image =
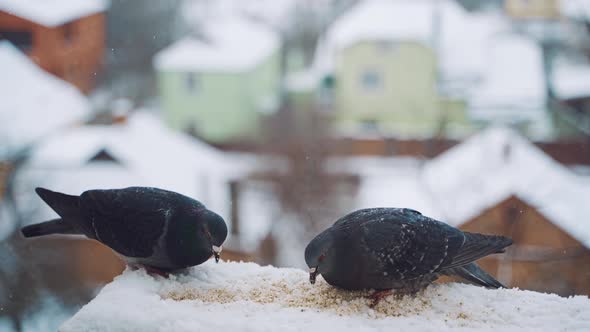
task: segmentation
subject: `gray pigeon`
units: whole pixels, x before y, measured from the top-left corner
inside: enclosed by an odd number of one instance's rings
[[[81,234],[105,244],[123,257],[128,264],[144,266],[148,271],[163,274],[167,272],[200,264],[207,260],[213,255],[218,262],[222,244],[227,237],[227,227],[222,217],[209,210],[201,203],[193,199],[177,193],[156,188],[140,187],[131,187],[123,189],[99,190],[89,190],[78,196],[64,194],[41,188],[36,189],[37,194],[62,218],[24,227],[21,231],[25,237],[33,237],[51,234]]]
[[[317,274],[321,274],[329,284],[348,290],[372,289],[381,290],[397,289],[406,292],[415,292],[425,287],[442,275],[456,275],[482,286],[493,288],[505,287],[476,265],[474,261],[490,254],[505,252],[504,248],[512,244],[512,240],[507,237],[463,232],[442,222],[429,218],[414,210],[393,208],[374,208],[360,210],[349,214],[336,221],[332,226],[315,237],[307,246],[305,252],[305,259],[310,271],[310,282],[314,284]]]

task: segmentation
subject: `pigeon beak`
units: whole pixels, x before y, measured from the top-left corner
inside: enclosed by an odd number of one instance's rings
[[[310,282],[312,285],[315,284],[316,280],[317,272],[318,274],[317,267],[313,267],[309,269],[309,278]]]
[[[217,246],[213,245],[212,248],[216,263],[218,263],[220,259],[220,255],[222,251],[222,247],[221,246]]]

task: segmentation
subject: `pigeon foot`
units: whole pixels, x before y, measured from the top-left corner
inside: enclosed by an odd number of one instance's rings
[[[372,302],[369,306],[370,308],[374,308],[382,299],[394,293],[393,289],[386,289],[388,290],[384,290],[376,291],[372,294],[367,297],[372,300]]]

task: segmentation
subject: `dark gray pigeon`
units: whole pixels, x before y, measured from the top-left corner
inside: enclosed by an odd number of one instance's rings
[[[79,196],[68,195],[41,188],[36,189],[37,194],[62,218],[24,227],[21,231],[25,237],[33,237],[51,234],[81,234],[105,244],[123,257],[129,264],[145,266],[148,271],[164,274],[169,271],[185,268],[203,263],[213,255],[218,262],[222,244],[227,237],[227,227],[222,217],[209,210],[198,201],[177,193],[156,188],[140,187],[130,187],[123,189],[99,190],[87,190]]]
[[[505,252],[504,248],[512,244],[512,240],[507,237],[463,232],[442,222],[429,218],[414,210],[393,208],[374,208],[360,210],[349,214],[336,221],[332,226],[315,237],[307,246],[305,252],[305,260],[310,269],[310,282],[315,283],[316,274],[321,274],[329,284],[348,290],[373,289],[380,290],[398,289],[407,292],[415,292],[425,287],[442,275],[456,275],[482,286],[493,288],[505,287],[476,265],[474,261],[490,254]]]

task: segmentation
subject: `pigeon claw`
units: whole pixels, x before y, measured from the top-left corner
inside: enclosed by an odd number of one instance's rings
[[[368,297],[372,300],[372,302],[369,306],[370,308],[374,308],[382,299],[392,294],[394,290],[390,289],[386,289],[388,290],[384,290],[376,291]]]
[[[218,263],[220,259],[220,255],[222,250],[222,248],[221,246],[217,246],[213,245],[212,248],[213,253],[215,260],[216,263]]]
[[[309,269],[309,278],[310,282],[312,285],[315,284],[318,271],[317,272],[317,267],[313,267]]]

